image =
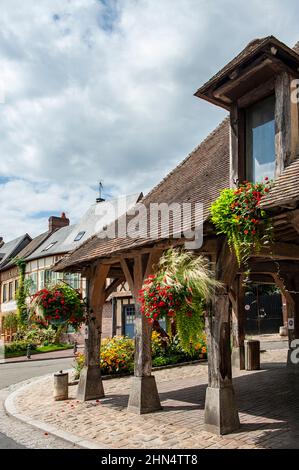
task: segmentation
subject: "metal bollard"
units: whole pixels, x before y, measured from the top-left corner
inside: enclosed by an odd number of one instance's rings
[[[73,350],[74,355],[76,355],[78,348],[77,347],[77,343],[75,340]]]
[[[26,352],[27,359],[31,359],[31,348],[30,344],[28,344],[27,349],[27,354]]]
[[[68,373],[63,373],[63,371],[54,374],[54,400],[57,401],[67,400],[68,398]]]

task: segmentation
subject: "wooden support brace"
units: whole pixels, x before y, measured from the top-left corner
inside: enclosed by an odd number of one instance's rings
[[[85,363],[81,373],[77,393],[77,399],[84,401],[102,398],[104,394],[99,363],[99,354],[101,342],[102,311],[105,300],[105,293],[106,279],[110,266],[98,264],[91,272],[91,277],[87,279],[88,287],[88,304],[89,309],[87,317],[85,340]]]

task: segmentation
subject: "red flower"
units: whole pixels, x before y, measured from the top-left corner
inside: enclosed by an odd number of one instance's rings
[[[249,233],[248,230],[244,230],[244,234],[247,235]]]

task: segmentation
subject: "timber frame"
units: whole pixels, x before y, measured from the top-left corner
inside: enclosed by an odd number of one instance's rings
[[[230,168],[228,181],[232,187],[245,176],[245,151],[244,108],[271,94],[275,94],[275,127],[276,178],[298,158],[298,107],[291,100],[293,78],[299,78],[299,55],[276,39],[271,37],[251,42],[241,54],[197,91],[195,95],[230,111]],[[118,284],[125,279],[133,295],[136,308],[135,366],[128,406],[130,412],[141,414],[161,410],[161,405],[154,377],[151,373],[151,328],[139,311],[138,292],[144,280],[154,269],[162,253],[168,248],[174,246],[183,246],[185,238],[149,241],[114,250],[106,256],[78,257],[78,261],[66,263],[61,269],[79,271],[88,279],[89,310],[86,339],[86,360],[78,390],[78,397],[82,400],[102,397],[104,392],[99,370],[97,366],[101,332],[101,317],[104,300]],[[206,321],[206,330],[208,342],[208,384],[205,407],[205,423],[208,430],[218,434],[226,434],[237,430],[240,426],[232,380],[232,364],[241,369],[245,368],[244,342],[245,338],[244,319],[244,272],[238,265],[235,257],[228,247],[225,238],[217,235],[207,219],[204,224],[204,243],[195,253],[207,257],[214,269],[216,278],[222,282],[207,310]],[[253,254],[249,261],[250,277],[253,282],[276,284],[283,294],[285,305],[285,320],[294,318],[295,328],[289,331],[289,342],[288,367],[295,372],[299,369],[291,361],[292,341],[299,338],[299,207],[299,189],[294,200],[270,205],[269,211],[274,227],[274,244]],[[108,287],[106,278],[113,279]],[[180,166],[177,170],[179,178]],[[231,337],[233,347],[231,352]]]

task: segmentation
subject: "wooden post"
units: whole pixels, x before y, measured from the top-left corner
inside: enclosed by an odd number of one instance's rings
[[[298,142],[298,107],[297,103],[292,103],[291,97],[292,89],[292,77],[287,72],[283,72],[277,76],[275,83],[275,138],[276,160],[276,177],[280,175],[286,166],[287,166],[296,158]]]
[[[238,429],[240,424],[235,402],[235,397],[232,382],[231,353],[230,340],[230,306],[228,288],[232,286],[237,269],[235,258],[225,246],[224,246],[218,258],[216,269],[216,279],[223,281],[223,288],[217,289],[208,314],[206,324],[208,347],[208,386],[206,394],[205,407],[205,423],[207,431],[219,434],[228,434]]]
[[[276,283],[281,290],[283,294],[285,301],[286,305],[287,319],[294,319],[294,329],[288,329],[289,345],[287,363],[287,367],[294,371],[299,373],[299,364],[293,363],[292,356],[295,348],[292,346],[292,342],[297,339],[299,340],[299,276],[291,272],[286,272],[279,269],[279,274],[275,275],[274,278]]]
[[[141,314],[140,307],[138,300],[139,295],[139,291],[142,287],[144,278],[148,276],[161,255],[161,251],[154,251],[147,255],[147,259],[141,255],[136,255],[134,258],[133,273],[130,269],[126,259],[121,259],[121,264],[135,302],[135,324],[136,328],[135,337],[135,357],[134,376],[132,383],[128,406],[128,411],[140,414],[148,413],[160,410],[161,406],[156,384],[155,377],[151,375],[152,366],[151,337],[152,328],[145,316]]]
[[[109,266],[98,264],[92,271],[87,280],[88,316],[86,324],[85,345],[85,363],[81,373],[77,393],[77,398],[82,401],[92,400],[104,397],[104,393],[99,362],[99,356],[101,341],[102,317],[102,311],[105,300],[105,288],[107,275],[109,270]]]
[[[245,369],[245,351],[244,347],[245,333],[245,293],[243,284],[243,280],[242,276],[238,276],[235,282],[234,286],[234,290],[230,297],[232,305],[232,363],[233,367],[243,370]]]

